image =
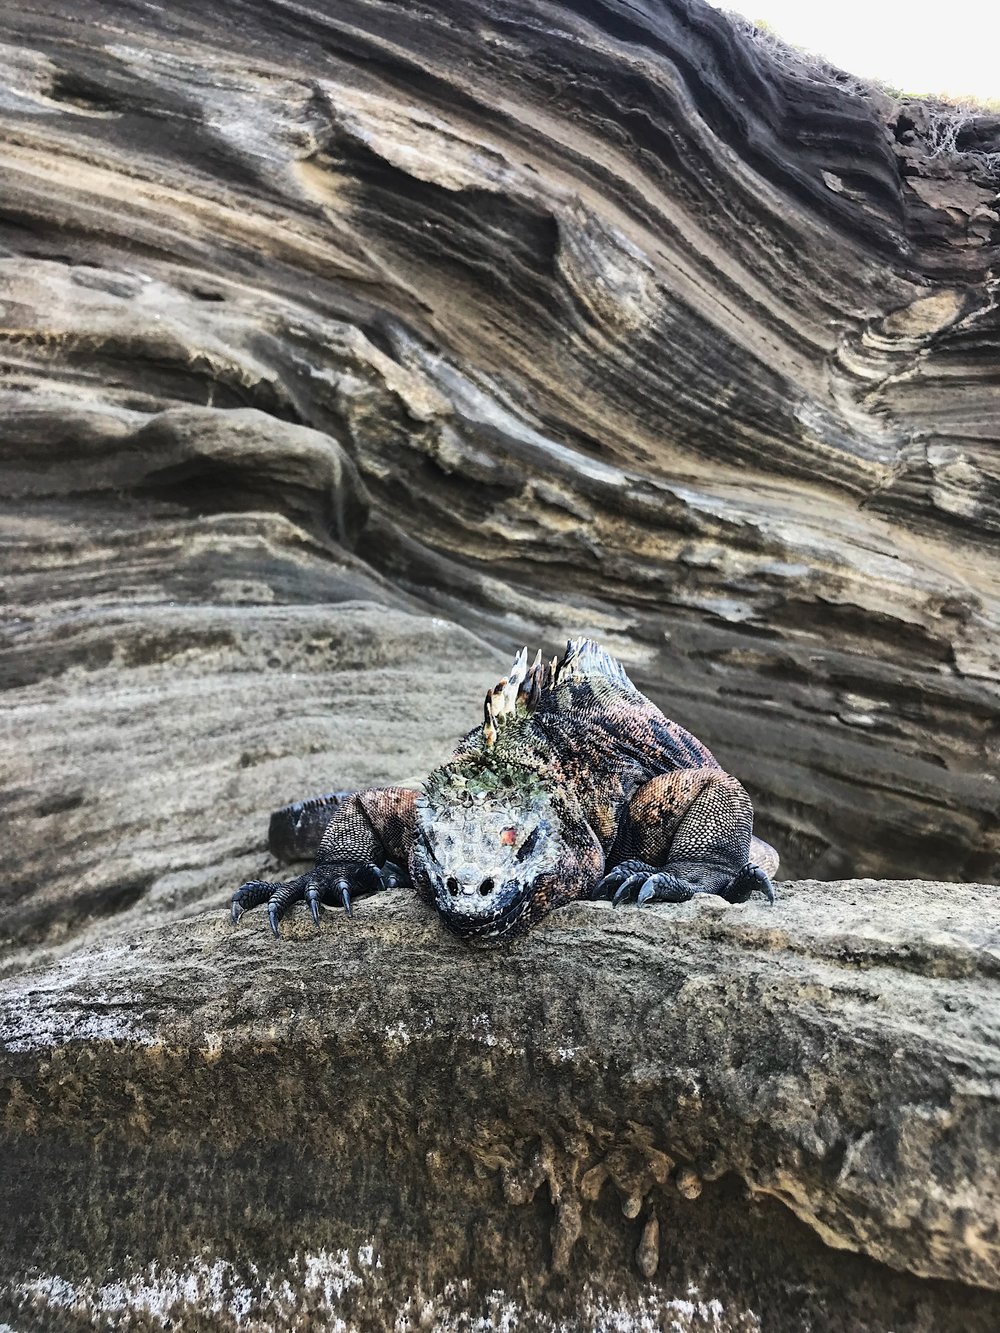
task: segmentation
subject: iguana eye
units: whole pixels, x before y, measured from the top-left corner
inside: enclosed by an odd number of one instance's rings
[[[505,828],[500,835],[500,841],[503,846],[512,846],[516,840],[517,832],[515,828]]]
[[[536,825],[517,852],[515,857],[516,861],[521,862],[533,852],[537,844],[540,832],[540,826]]]

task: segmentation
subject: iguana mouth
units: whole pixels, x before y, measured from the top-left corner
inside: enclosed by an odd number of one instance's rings
[[[498,946],[527,931],[531,923],[529,909],[531,902],[529,885],[517,885],[509,893],[500,895],[484,910],[466,909],[456,897],[445,894],[448,900],[443,902],[438,894],[438,912],[446,928],[474,947],[488,948]]]
[[[525,915],[530,907],[534,876],[526,880],[511,876],[502,878],[499,869],[489,873],[470,863],[450,870],[438,866],[425,867],[433,892],[436,907],[446,928],[470,943],[487,945],[501,942],[527,929],[531,922]]]

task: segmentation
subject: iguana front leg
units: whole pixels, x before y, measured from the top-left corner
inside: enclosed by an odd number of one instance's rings
[[[731,902],[745,902],[756,890],[773,902],[774,894],[770,876],[777,869],[777,856],[771,847],[752,836],[753,810],[747,793],[736,779],[718,768],[698,768],[659,775],[642,786],[629,803],[618,847],[620,860],[595,888],[594,897],[613,896],[613,902],[686,901],[697,894],[714,893]]]
[[[406,868],[414,824],[416,793],[410,789],[391,787],[358,792],[338,805],[321,840],[313,870],[286,882],[248,881],[232,895],[232,920],[237,923],[245,911],[267,901],[270,930],[278,936],[280,919],[292,904],[306,901],[317,925],[319,921],[319,905],[340,906],[351,916],[352,898],[409,882]]]

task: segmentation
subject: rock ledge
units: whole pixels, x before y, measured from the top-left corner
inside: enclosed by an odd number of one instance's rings
[[[242,1291],[259,1317],[295,1329],[319,1296],[351,1328],[393,1319],[418,1292],[456,1321],[487,1317],[491,1298],[565,1327],[598,1327],[596,1311],[664,1312],[693,1286],[720,1302],[728,1328],[751,1328],[807,1308],[811,1327],[881,1326],[923,1328],[912,1302],[948,1327],[987,1328],[1000,1312],[1000,908],[995,890],[983,886],[854,881],[784,884],[778,905],[703,902],[644,910],[580,904],[559,912],[509,952],[475,954],[444,933],[434,916],[402,892],[364,902],[353,921],[327,913],[320,935],[300,916],[275,943],[252,913],[234,930],[220,910],[142,932],[112,934],[98,947],[2,983],[6,1213],[21,1219],[5,1251],[4,1293],[16,1325],[52,1291],[49,1328],[83,1308],[115,1317],[95,1274],[110,1272],[133,1306],[145,1289],[190,1300],[189,1317],[229,1319]],[[274,1292],[289,1281],[285,1314]]]

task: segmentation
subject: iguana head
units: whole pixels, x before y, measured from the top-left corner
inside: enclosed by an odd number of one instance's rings
[[[410,854],[410,868],[419,892],[435,905],[447,927],[473,944],[495,946],[524,931],[554,908],[585,894],[596,880],[604,860],[595,836],[575,807],[575,798],[562,776],[543,717],[551,724],[550,702],[561,670],[567,669],[587,641],[568,645],[566,657],[543,664],[540,653],[529,668],[525,649],[517,656],[509,674],[486,694],[483,726],[467,736],[451,761],[431,774],[416,804],[416,834]]]
[[[448,928],[474,944],[494,945],[524,931],[557,903],[552,898],[566,859],[567,849],[558,812],[536,771],[505,762],[482,764],[458,760],[432,773],[417,804],[416,836],[411,854],[411,867]]]

